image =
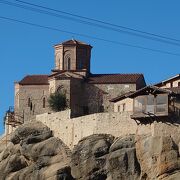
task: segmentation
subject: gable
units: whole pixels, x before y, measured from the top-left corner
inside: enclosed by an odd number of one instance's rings
[[[49,79],[53,78],[58,79],[67,79],[74,78],[79,79],[83,79],[85,78],[81,75],[73,72],[66,71],[64,72],[60,72],[53,74],[49,76]]]

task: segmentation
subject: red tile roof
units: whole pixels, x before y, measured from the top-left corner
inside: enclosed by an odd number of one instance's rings
[[[135,84],[140,77],[143,77],[143,74],[91,74],[89,78],[87,79],[88,83],[95,84],[127,84],[131,83],[130,84],[134,83]]]
[[[73,39],[71,40],[70,40],[63,42],[59,44],[54,45],[56,46],[63,45],[80,45],[92,47],[92,46],[83,42]]]
[[[21,85],[48,85],[49,84],[48,81],[48,75],[28,75],[22,79],[19,83]]]
[[[138,79],[141,77],[143,77],[143,74],[89,74],[91,75],[87,78],[87,82],[91,84],[132,84],[132,83],[136,84]],[[29,75],[25,77],[18,83],[21,85],[48,85],[48,79],[49,75]]]

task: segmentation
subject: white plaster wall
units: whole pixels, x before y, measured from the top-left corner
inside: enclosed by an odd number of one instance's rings
[[[115,103],[114,104],[114,112],[118,112],[118,106],[123,106],[121,105],[125,104],[125,112],[133,112],[133,99],[129,98],[125,98],[127,99],[124,99]]]
[[[173,87],[178,87],[178,82],[180,82],[180,79],[173,81]],[[171,88],[171,83],[166,83],[165,85],[161,86],[161,88]]]

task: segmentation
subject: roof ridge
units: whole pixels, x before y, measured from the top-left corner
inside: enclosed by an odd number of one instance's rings
[[[35,74],[29,75],[29,74],[24,77],[31,76],[50,76],[47,74]]]
[[[105,74],[101,73],[103,74],[90,74],[93,75],[143,75],[143,73],[108,73],[110,74],[106,73]]]

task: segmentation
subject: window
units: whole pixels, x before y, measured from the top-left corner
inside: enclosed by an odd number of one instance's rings
[[[28,107],[32,106],[31,105],[31,100],[32,99],[28,98]]]
[[[120,105],[118,105],[118,112],[120,112],[121,108],[120,110]]]
[[[122,111],[124,112],[126,108],[126,104],[124,104],[126,103],[122,104]]]
[[[155,97],[152,95],[148,95],[147,98],[146,112],[147,113],[154,113],[152,114],[156,113],[154,111],[154,101]]]
[[[43,108],[45,108],[46,104],[46,100],[47,99],[43,98]]]
[[[104,106],[101,105],[99,108],[99,112],[104,112]]]
[[[71,67],[71,61],[70,54],[67,54],[64,59],[64,70],[70,70],[71,69],[70,65]]]
[[[145,110],[145,97],[143,96],[139,96],[135,98],[134,105],[134,111],[137,112],[144,112]]]
[[[168,103],[168,96],[164,95],[158,95],[156,98],[156,113],[166,112]]]
[[[59,93],[62,93],[63,91],[64,86],[63,85],[59,85],[61,86],[58,86],[57,90],[55,90]]]
[[[180,87],[180,82],[178,82],[178,87]]]
[[[126,109],[126,104],[124,103],[117,106],[117,111],[120,112],[124,112]]]
[[[170,86],[172,89],[173,85],[173,82],[170,82]]]
[[[159,94],[155,95],[149,95],[139,96],[134,99],[134,113],[137,115],[141,115],[138,117],[142,117],[146,114],[163,115],[167,115],[168,113],[168,94]]]
[[[30,109],[32,112],[33,107],[32,102],[30,104]]]

